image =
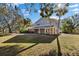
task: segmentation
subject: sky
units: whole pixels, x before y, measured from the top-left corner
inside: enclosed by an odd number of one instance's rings
[[[39,11],[40,7],[39,4],[35,4],[35,9],[36,7],[37,11],[36,13],[32,12],[30,15],[26,10],[26,5],[24,4],[14,4],[17,5],[21,10],[21,12],[24,17],[25,18],[29,18],[33,21],[31,22],[34,23],[41,18],[40,13],[40,9]],[[77,13],[79,13],[79,3],[71,3],[68,8],[68,12],[63,16],[62,15],[61,19],[69,17]],[[49,17],[54,18],[58,19],[58,17],[57,16],[52,14],[53,15]]]

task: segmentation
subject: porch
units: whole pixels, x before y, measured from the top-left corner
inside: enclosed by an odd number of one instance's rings
[[[43,34],[57,34],[57,29],[54,27],[37,27],[39,28],[34,28],[34,32],[36,33]]]

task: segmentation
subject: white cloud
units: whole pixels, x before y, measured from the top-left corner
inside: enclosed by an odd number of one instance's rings
[[[74,4],[76,5],[71,5],[69,6],[70,8],[77,7],[79,6],[78,4]]]
[[[78,14],[79,14],[79,12],[77,11],[73,13]]]
[[[25,4],[23,3],[13,3],[14,5],[19,6],[21,4]]]
[[[25,9],[21,9],[21,11],[24,15],[26,12],[26,10]]]
[[[60,2],[58,5],[59,9],[62,5]]]
[[[24,13],[28,13],[30,12],[25,10],[27,9],[21,9],[21,11],[24,15]]]
[[[79,11],[79,9],[77,8],[76,8],[71,11],[75,11],[73,12],[78,11]]]
[[[14,6],[18,6],[19,8],[19,4],[17,3],[13,3]]]
[[[14,3],[14,5],[18,5],[18,3]]]
[[[39,13],[42,11],[38,10],[38,14]]]
[[[50,16],[51,20],[53,18],[56,19],[60,19],[56,16],[52,16],[54,15]]]
[[[22,15],[25,17],[23,18],[27,18],[27,16],[31,15],[27,13]]]
[[[22,12],[25,12],[25,9],[21,9]]]
[[[58,8],[64,8],[65,4],[66,3],[62,4],[64,3],[58,3]]]
[[[28,13],[24,14],[23,13],[24,17],[31,15]]]
[[[24,17],[25,18],[30,15],[29,12],[26,11],[26,9],[21,9],[21,11]]]

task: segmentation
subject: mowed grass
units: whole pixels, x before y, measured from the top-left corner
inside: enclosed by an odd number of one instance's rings
[[[74,56],[78,55],[79,57],[79,35],[77,34],[62,34],[61,36],[60,34],[60,38],[59,36],[60,40],[61,48],[63,56],[64,55],[69,55],[73,56],[72,55]]]
[[[46,35],[32,34],[25,34],[23,35],[12,35],[8,36],[0,37],[0,43],[1,41],[0,46],[0,55],[7,55],[12,56],[10,55],[16,56],[14,55],[23,56],[43,56],[44,55],[48,56],[51,55],[49,56],[53,55],[57,55],[58,54],[57,49],[58,51],[57,46],[56,38],[57,36],[50,35],[52,36]],[[62,55],[79,55],[79,35],[73,34],[61,34],[59,37],[60,44],[61,48],[61,51]]]
[[[48,36],[50,35],[46,35],[32,34],[26,34],[22,35],[12,35],[8,36],[0,37],[1,42],[0,45],[0,52],[1,50],[0,55],[23,55],[21,56],[28,55],[42,55],[44,53],[49,53],[50,50],[52,45],[51,44],[50,46],[51,42],[55,40],[56,36],[51,36],[53,35]]]

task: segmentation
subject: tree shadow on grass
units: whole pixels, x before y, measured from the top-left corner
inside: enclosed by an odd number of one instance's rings
[[[37,45],[37,43],[32,45],[28,47],[23,48],[25,47],[19,47],[19,45],[15,45],[11,46],[7,45],[9,46],[4,46],[0,47],[0,56],[15,56],[21,52],[26,50],[36,45]]]
[[[17,47],[19,46],[15,45],[13,46],[4,46],[0,47],[0,56],[12,56],[16,55],[19,50],[17,50]]]
[[[18,49],[20,48],[16,45],[15,46],[11,46],[7,47],[9,46],[0,47],[0,51],[1,50],[4,52],[0,53],[0,55],[4,55],[5,57],[5,55],[12,56],[19,54],[19,53],[31,48],[39,44],[40,43],[51,43],[54,39],[55,41],[55,37],[56,39],[58,35],[41,35],[35,34],[37,35],[33,35],[29,34],[31,35],[18,35],[2,43],[35,43],[35,44],[28,47],[21,49],[23,48]],[[5,50],[10,50],[8,52]],[[4,50],[3,51],[3,49],[4,49]],[[9,52],[11,53],[8,53]]]
[[[55,40],[56,37],[57,39],[57,35],[18,35],[2,43],[50,43],[54,40]]]

